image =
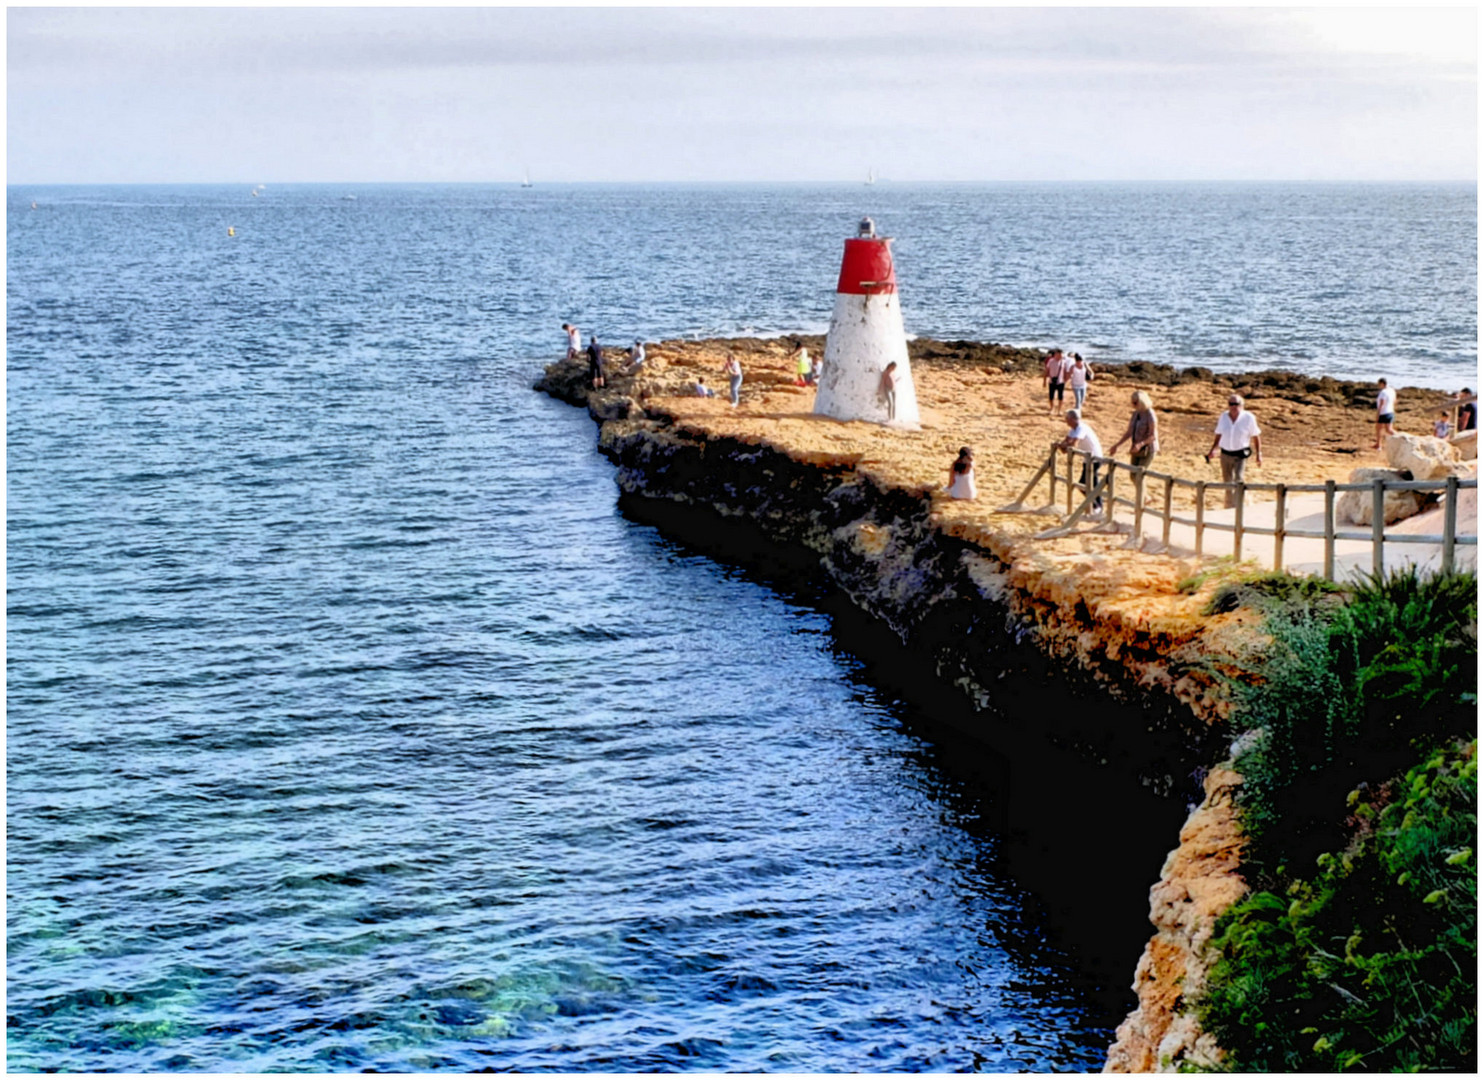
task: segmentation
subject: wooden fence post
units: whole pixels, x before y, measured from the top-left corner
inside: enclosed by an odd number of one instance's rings
[[[1442,555],[1442,569],[1446,574],[1454,569],[1456,531],[1457,525],[1458,477],[1452,475],[1446,479],[1444,515],[1444,525]]]
[[[1105,507],[1105,516],[1107,521],[1112,522],[1115,514],[1116,504],[1114,496],[1116,475],[1118,470],[1114,462],[1110,459],[1107,463],[1108,474],[1107,485],[1107,501]]]
[[[1163,505],[1162,543],[1168,548],[1170,541],[1171,529],[1173,478],[1167,475],[1165,482]]]
[[[1239,481],[1235,486],[1234,514],[1233,527],[1233,562],[1240,562],[1242,557],[1245,502],[1245,483]]]
[[[1283,570],[1283,562],[1286,516],[1286,485],[1279,484],[1276,492],[1274,526],[1274,569],[1277,573]]]
[[[1373,506],[1372,538],[1373,550],[1373,572],[1378,578],[1384,573],[1384,557],[1383,552],[1385,523],[1384,519],[1385,485],[1383,478],[1377,477],[1373,482],[1372,498]]]
[[[1134,471],[1135,506],[1133,532],[1135,547],[1141,543],[1144,511],[1144,487],[1145,477],[1143,468]]]
[[[1336,482],[1331,479],[1325,481],[1324,542],[1324,575],[1326,580],[1333,582],[1335,578],[1335,506]]]
[[[1066,512],[1069,516],[1073,509],[1074,486],[1072,478],[1073,474],[1073,460],[1075,455],[1073,451],[1069,450],[1065,452],[1066,468],[1065,482],[1067,490],[1066,499]]]
[[[1196,483],[1196,495],[1197,501],[1195,522],[1195,553],[1198,557],[1203,555],[1203,540],[1206,482],[1203,480]]]
[[[1048,462],[1048,469],[1050,489],[1047,503],[1048,507],[1054,507],[1056,500],[1056,487],[1057,483],[1056,468],[1056,449],[1054,445],[1049,453]]]

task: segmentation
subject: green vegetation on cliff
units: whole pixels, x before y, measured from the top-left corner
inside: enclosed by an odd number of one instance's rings
[[[1222,917],[1212,944],[1218,956],[1200,1006],[1203,1021],[1239,1071],[1474,1069],[1476,1004],[1477,584],[1472,574],[1423,576],[1406,571],[1361,585],[1346,601],[1303,589],[1252,589],[1241,599],[1264,610],[1272,641],[1259,684],[1240,689],[1237,765],[1246,781],[1239,805],[1251,840],[1245,867],[1254,892]]]

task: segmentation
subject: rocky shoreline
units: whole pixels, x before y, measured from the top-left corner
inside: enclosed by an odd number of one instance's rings
[[[1217,1060],[1220,1055],[1187,1006],[1205,978],[1204,948],[1219,914],[1247,890],[1240,876],[1241,833],[1231,804],[1238,776],[1216,763],[1224,755],[1225,677],[1241,678],[1255,643],[1255,618],[1243,609],[1211,617],[1201,611],[1220,574],[1191,589],[1208,562],[1126,550],[1119,535],[1083,534],[1051,541],[1031,539],[1044,519],[992,510],[1013,498],[1058,432],[1041,414],[1038,351],[964,342],[914,341],[910,354],[924,412],[920,434],[810,417],[812,390],[795,386],[787,341],[727,340],[654,344],[640,376],[615,376],[603,390],[589,387],[585,361],[550,364],[536,388],[587,410],[600,423],[599,448],[617,464],[617,486],[626,495],[748,525],[794,553],[921,655],[994,725],[996,696],[1007,687],[1054,679],[1090,699],[1120,702],[1110,722],[1059,722],[1057,736],[1092,753],[1122,753],[1140,783],[1182,794],[1193,761],[1211,767],[1193,812],[1151,892],[1152,936],[1135,973],[1139,1005],[1120,1028],[1108,1071],[1160,1071]],[[1136,364],[1099,372],[1099,396],[1115,416],[1131,390],[1147,388],[1174,418],[1167,442],[1175,456],[1209,444],[1208,421],[1230,387],[1262,406],[1275,446],[1305,446],[1284,461],[1289,472],[1310,480],[1321,470],[1348,471],[1368,430],[1372,387],[1281,372],[1215,376],[1203,370]],[[971,439],[983,459],[1001,466],[982,480],[978,503],[947,501],[938,490],[954,445]],[[716,370],[727,351],[741,356],[747,373],[741,409],[692,394],[695,377]],[[1443,393],[1403,391],[1412,413],[1439,408]],[[1216,400],[1215,410],[1196,409],[1202,397]],[[1315,442],[1284,439],[1295,428]],[[1182,408],[1201,417],[1181,427]],[[824,342],[805,337],[811,352]]]

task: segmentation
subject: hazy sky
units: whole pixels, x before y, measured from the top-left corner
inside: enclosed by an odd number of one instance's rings
[[[510,181],[528,167],[535,181],[857,180],[871,168],[887,180],[1238,179],[1475,179],[1477,155],[1477,15],[1472,7],[1431,9],[1155,8],[77,8],[9,8],[7,16],[9,182]]]

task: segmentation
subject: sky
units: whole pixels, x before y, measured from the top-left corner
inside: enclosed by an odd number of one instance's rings
[[[7,171],[10,184],[142,182],[511,182],[529,170],[533,181],[860,181],[872,170],[882,181],[1476,180],[1478,19],[1474,8],[666,7],[272,7],[64,8],[37,6],[7,9]]]

